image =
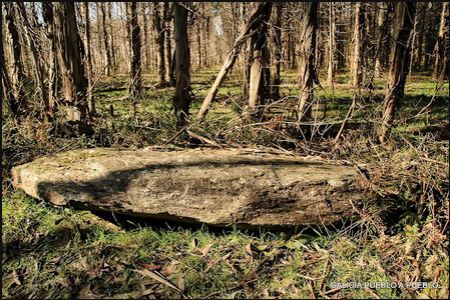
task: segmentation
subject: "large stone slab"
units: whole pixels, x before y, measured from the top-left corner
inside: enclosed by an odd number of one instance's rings
[[[145,217],[222,226],[234,224],[241,228],[257,228],[261,226],[306,226],[316,224],[330,226],[353,216],[353,205],[359,206],[366,197],[363,188],[358,185],[359,172],[352,167],[268,154],[241,154],[236,150],[194,150],[178,151],[122,150],[107,148],[96,148],[71,151],[41,158],[12,169],[14,186],[22,189],[30,196],[59,205],[68,205],[79,208]]]

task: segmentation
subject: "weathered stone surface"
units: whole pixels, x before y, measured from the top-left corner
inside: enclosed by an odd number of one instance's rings
[[[124,150],[98,148],[69,151],[49,157],[43,157],[27,164],[12,169],[14,185],[34,197],[59,205],[69,205],[80,208],[146,217],[223,226],[234,224],[242,228],[256,228],[260,226],[305,226],[315,224],[332,225],[352,216],[354,205],[360,205],[365,197],[363,190],[357,183],[359,176],[356,168],[270,154],[240,154],[235,150],[194,150],[178,151]]]

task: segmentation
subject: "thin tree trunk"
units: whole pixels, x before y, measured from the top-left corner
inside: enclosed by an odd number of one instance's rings
[[[190,91],[190,78],[189,74],[190,64],[190,58],[188,42],[187,21],[187,10],[185,7],[188,3],[174,3],[174,27],[175,49],[174,62],[175,60],[175,75],[176,79],[175,90],[175,95],[173,101],[176,115],[178,119],[177,127],[181,127],[188,123],[189,109],[191,100]]]
[[[90,25],[89,2],[83,2],[84,11],[85,17],[85,41],[86,55],[87,77],[88,81],[87,84],[87,88],[88,92],[87,97],[89,105],[89,112],[92,118],[96,113],[95,103],[92,91],[92,58],[90,49],[91,49],[90,26]]]
[[[449,2],[444,2],[441,16],[441,20],[439,30],[439,34],[436,43],[436,57],[434,69],[433,74],[433,79],[437,79],[442,72],[446,73],[446,69],[448,69],[448,64],[443,63],[447,57],[448,62],[448,45],[449,37],[448,39],[449,31]]]
[[[280,75],[281,69],[281,65],[282,43],[282,30],[281,32],[282,24],[282,11],[285,4],[281,2],[277,2],[276,7],[276,16],[274,32],[275,32],[274,37],[274,44],[275,48],[274,55],[275,70],[273,84],[272,94],[275,99],[280,99],[280,92],[281,79]]]
[[[378,35],[376,47],[375,76],[380,78],[384,65],[382,61],[386,55],[386,50],[385,52],[386,47],[388,30],[387,26],[388,10],[388,2],[380,2],[380,9],[378,19]]]
[[[52,113],[50,109],[49,100],[47,92],[45,85],[45,77],[44,70],[41,63],[40,57],[41,53],[38,53],[37,47],[35,39],[33,32],[34,32],[35,28],[31,28],[31,25],[29,21],[29,17],[27,14],[25,6],[23,2],[16,2],[19,8],[26,28],[27,34],[26,34],[28,42],[33,58],[35,73],[35,77],[37,81],[39,89],[40,98],[42,99],[44,111],[43,114],[47,121],[51,121],[52,117]]]
[[[141,46],[140,33],[140,28],[138,24],[137,6],[136,2],[129,2],[128,5],[128,9],[129,23],[131,35],[130,42],[131,49],[130,66],[130,81],[128,90],[130,97],[133,101],[137,101],[140,96],[142,86],[141,77],[141,55],[140,50]]]
[[[104,55],[105,63],[106,67],[105,70],[105,74],[106,76],[110,76],[111,72],[111,59],[109,43],[109,35],[107,31],[106,20],[106,2],[101,2],[101,12],[102,22],[103,38],[105,50]]]
[[[158,45],[159,63],[159,80],[158,85],[165,88],[168,84],[165,78],[166,71],[165,62],[165,51],[164,47],[165,43],[165,27],[164,29],[161,23],[165,21],[161,19],[160,11],[163,4],[162,3],[154,2],[154,16],[153,20],[154,24],[154,27],[156,31],[156,41]]]
[[[62,76],[63,90],[65,101],[67,105],[66,109],[66,118],[69,120],[85,122],[87,118],[87,106],[85,105],[86,93],[86,86],[87,80],[84,74],[80,50],[81,42],[78,35],[77,28],[74,3],[70,2],[55,2],[58,31],[58,40],[61,72]]]
[[[254,24],[259,27],[253,31],[257,31],[251,38],[251,47],[252,63],[250,69],[250,80],[249,93],[248,106],[250,109],[250,115],[252,119],[259,119],[262,115],[262,104],[263,106],[268,95],[268,88],[270,81],[270,71],[269,62],[270,60],[267,42],[267,24],[270,18],[272,7],[272,5],[267,5],[261,14],[261,17]]]
[[[356,5],[355,19],[354,42],[354,51],[352,71],[353,75],[353,86],[360,88],[363,81],[363,74],[364,48],[364,37],[366,32],[365,19],[365,10],[363,2],[357,2]]]
[[[243,45],[251,36],[257,32],[256,30],[261,24],[256,23],[262,17],[263,13],[268,7],[274,4],[270,2],[259,2],[257,7],[242,31],[234,43],[233,47],[229,52],[225,62],[214,83],[205,99],[199,112],[196,118],[203,118],[206,114],[212,102],[215,98],[220,88],[228,73],[234,65]]]
[[[5,64],[4,56],[3,47],[1,48],[2,54],[2,93],[3,99],[7,101],[8,105],[13,113],[13,116],[16,116],[19,106],[14,94],[14,90],[12,86],[12,84],[7,68]]]
[[[420,20],[421,20],[418,32],[419,36],[418,37],[418,46],[416,60],[416,66],[417,70],[422,70],[423,53],[425,52],[423,40],[425,35],[425,27],[426,23],[425,20],[428,7],[433,3],[429,3],[419,3],[417,4],[422,6],[422,8],[420,16]]]
[[[300,62],[299,66],[300,70],[300,83],[299,81],[300,88],[299,121],[302,122],[311,120],[311,108],[314,97],[313,87],[316,76],[316,65],[315,58],[317,23],[318,2],[308,2],[304,11],[303,18],[303,31],[300,40],[301,41]]]
[[[53,9],[53,5],[49,2],[42,2],[43,14],[43,18],[47,28],[46,35],[50,41],[51,47],[49,55],[50,66],[48,72],[48,96],[50,108],[53,114],[55,111],[55,102],[57,98],[58,88],[57,82],[58,80],[58,63],[57,56],[56,33],[55,26]]]
[[[112,15],[112,3],[114,2],[109,2],[108,5],[108,19],[109,23],[108,25],[109,29],[110,41],[109,47],[110,51],[111,69],[114,70],[116,67],[116,55],[114,37],[114,33]]]
[[[394,44],[391,51],[389,77],[386,96],[384,100],[383,107],[384,111],[380,136],[380,140],[383,144],[387,142],[393,118],[397,108],[400,99],[403,97],[405,84],[409,66],[410,66],[409,61],[411,58],[411,46],[412,32],[414,24],[414,20],[416,5],[414,2],[397,2],[395,5],[395,19],[393,36],[394,40]]]
[[[330,7],[329,10],[329,38],[330,36],[329,45],[329,49],[328,70],[327,81],[333,85],[334,85],[335,75],[335,63],[334,65],[335,57],[335,47],[336,49],[335,40],[335,36],[336,28],[334,10],[334,4],[333,2],[329,2]]]
[[[175,86],[175,79],[173,61],[172,44],[172,40],[171,36],[172,28],[171,24],[172,22],[172,17],[173,3],[171,7],[169,2],[164,2],[164,18],[166,25],[165,24],[166,32],[166,37],[167,59],[167,66],[169,70],[169,81],[171,86]]]

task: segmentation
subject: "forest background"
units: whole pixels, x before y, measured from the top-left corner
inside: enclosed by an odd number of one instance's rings
[[[449,22],[448,2],[175,2],[25,2],[3,2],[2,13],[2,296],[8,298],[162,298],[272,298],[318,297],[323,298],[444,298],[448,296],[449,106],[448,60]],[[235,229],[219,232],[205,227],[195,228],[171,225],[147,226],[136,221],[109,222],[88,212],[55,207],[29,197],[11,186],[11,168],[42,156],[72,149],[97,147],[138,148],[171,151],[188,148],[239,148],[365,166],[368,192],[376,195],[375,201],[356,213],[360,216],[354,223],[332,229],[319,226],[295,233],[245,232]],[[437,282],[437,286],[423,286],[351,289],[333,286],[337,282]]]

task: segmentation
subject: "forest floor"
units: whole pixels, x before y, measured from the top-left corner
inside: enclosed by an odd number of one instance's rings
[[[265,119],[250,121],[242,117],[245,102],[242,96],[242,74],[234,71],[226,81],[204,122],[192,121],[188,130],[196,135],[177,134],[171,103],[173,88],[155,89],[154,74],[144,76],[145,90],[133,113],[133,103],[126,95],[127,75],[117,75],[100,79],[95,89],[98,116],[92,122],[94,133],[70,137],[54,125],[30,116],[21,120],[13,120],[2,109],[2,298],[88,298],[92,299],[157,298],[233,299],[250,298],[323,298],[328,299],[357,298],[411,299],[448,298],[449,278],[448,236],[449,170],[449,80],[439,88],[427,73],[413,74],[408,81],[401,107],[393,125],[391,139],[387,145],[378,144],[377,137],[386,78],[374,79],[375,88],[358,91],[351,86],[349,74],[337,74],[333,90],[331,84],[322,82],[324,90],[317,88],[312,116],[316,118],[307,135],[295,124],[295,102],[298,96],[298,75],[288,72],[282,73],[281,98],[268,104],[264,111]],[[376,195],[374,203],[368,203],[353,223],[336,228],[313,227],[293,232],[242,231],[232,226],[228,229],[188,226],[170,223],[148,224],[141,220],[117,220],[85,211],[53,206],[36,200],[11,186],[11,168],[42,156],[72,149],[92,147],[143,148],[238,147],[283,154],[295,153],[324,160],[335,160],[367,166],[368,192]],[[193,115],[197,112],[217,72],[218,68],[192,71]],[[334,140],[354,99],[356,105],[337,144]],[[394,187],[388,186],[384,178],[407,178]],[[39,106],[37,102],[34,113],[39,116]],[[31,85],[30,100],[34,96]]]

